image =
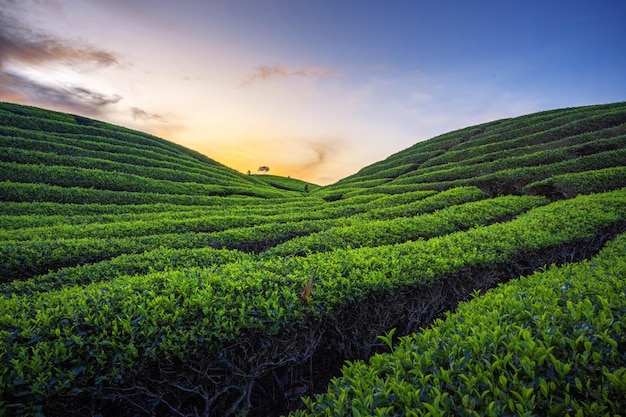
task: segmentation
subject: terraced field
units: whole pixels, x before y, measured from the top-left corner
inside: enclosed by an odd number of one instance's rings
[[[0,416],[67,415],[294,415],[620,415],[626,412],[626,323],[623,285],[626,217],[626,103],[555,110],[473,126],[421,142],[332,185],[321,187],[272,176],[244,175],[188,149],[153,136],[82,117],[1,102],[0,123]]]

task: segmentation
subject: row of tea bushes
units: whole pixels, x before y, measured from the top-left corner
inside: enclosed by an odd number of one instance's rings
[[[70,116],[48,110],[38,114],[17,114],[31,111],[34,108],[27,108],[23,106],[13,106],[8,103],[0,103],[0,114],[2,118],[3,124],[19,130],[21,134],[29,132],[56,134],[64,136],[73,136],[90,140],[95,140],[99,142],[123,145],[127,148],[142,148],[147,150],[156,151],[160,154],[173,156],[180,160],[185,160],[218,165],[217,163],[204,155],[169,141],[164,140],[151,135],[125,128],[77,116]],[[66,119],[61,121],[60,117]]]
[[[622,135],[614,138],[596,140],[590,143],[577,144],[569,147],[563,146],[556,149],[542,151],[531,153],[528,149],[523,155],[506,157],[502,156],[489,161],[466,164],[462,163],[455,163],[427,168],[423,168],[418,171],[399,178],[398,182],[422,183],[451,181],[485,175],[507,169],[538,166],[573,160],[585,154],[593,154],[618,150],[623,147],[626,136]]]
[[[318,210],[293,212],[291,203],[282,208],[274,207],[275,213],[271,215],[253,214],[244,215],[228,207],[207,211],[206,216],[202,210],[184,210],[182,219],[172,219],[175,212],[153,213],[122,213],[126,215],[138,215],[139,219],[131,221],[122,221],[124,217],[113,216],[104,223],[89,223],[79,222],[75,225],[49,225],[32,228],[11,229],[0,232],[0,253],[5,260],[0,270],[5,280],[23,279],[46,273],[50,270],[102,261],[124,254],[136,254],[160,247],[176,249],[205,247],[234,249],[258,253],[297,237],[339,226],[364,223],[363,213],[356,217],[348,217],[368,209],[377,216],[393,217],[399,214],[415,214],[482,198],[484,193],[473,187],[446,190],[442,193],[420,192],[394,196],[378,195],[361,196],[326,204]],[[33,215],[33,223],[37,222],[37,216]]]
[[[301,256],[313,252],[321,252],[344,248],[370,247],[400,243],[411,240],[425,239],[498,221],[502,221],[535,207],[549,203],[548,199],[525,196],[506,196],[455,205],[427,214],[411,217],[399,217],[389,220],[355,221],[347,226],[330,228],[320,232],[287,241],[267,251],[268,256]]]
[[[363,213],[360,218],[370,220],[378,220],[393,219],[399,217],[409,217],[464,203],[480,200],[486,198],[485,193],[478,188],[473,186],[452,188],[430,196],[412,201],[404,201],[403,194],[388,197],[389,200],[402,202],[402,204],[395,204],[390,207],[371,207],[368,211]],[[418,192],[408,193],[411,194],[421,194]]]
[[[252,255],[236,250],[205,248],[191,249],[187,248],[179,249],[167,249],[162,247],[157,249],[138,254],[122,255],[105,261],[73,267],[63,268],[59,270],[25,280],[15,280],[0,285],[0,295],[9,298],[15,295],[24,295],[55,290],[79,285],[84,286],[92,283],[115,279],[125,276],[142,275],[161,271],[192,268],[209,268],[224,264],[251,260]]]
[[[137,147],[127,142],[119,141],[115,144],[109,143],[101,138],[82,135],[55,134],[47,132],[27,131],[8,126],[0,126],[0,134],[6,147],[2,152],[8,152],[21,150],[51,153],[61,156],[62,155],[73,156],[77,158],[89,158],[156,168],[164,168],[221,180],[228,179],[245,182],[243,175],[234,171],[225,170],[218,164],[213,163],[209,160],[203,162],[185,155],[172,155],[168,153],[164,153],[150,146]]]
[[[26,241],[0,241],[0,256],[4,260],[0,267],[0,282],[24,279],[46,273],[50,270],[102,261],[125,254],[135,254],[161,247],[173,249],[210,247],[218,249],[236,249],[246,252],[262,252],[278,244],[294,238],[323,230],[343,223],[342,219],[331,219],[327,220],[310,220],[263,224],[255,226],[229,229],[217,232],[199,233],[195,232],[158,234],[142,236],[116,237],[107,239],[95,238],[57,239]]]
[[[290,210],[272,213],[268,210],[264,213],[257,214],[252,211],[246,215],[237,210],[223,208],[219,210],[185,210],[181,212],[174,211],[158,212],[146,214],[129,216],[125,215],[110,216],[103,221],[99,218],[91,217],[92,221],[87,223],[85,219],[77,219],[71,218],[55,225],[47,224],[40,226],[19,228],[0,231],[0,241],[8,240],[25,241],[53,239],[102,238],[133,237],[162,234],[200,233],[224,231],[237,228],[257,226],[262,224],[295,222],[305,220],[328,220],[341,217],[339,213],[332,209],[324,208],[317,211],[298,211]],[[45,220],[35,216],[28,216],[21,221],[26,222],[31,218],[34,224]],[[77,224],[66,224],[73,221]]]
[[[513,157],[519,157],[524,155],[547,151],[557,151],[562,148],[577,147],[582,150],[592,150],[595,142],[601,143],[606,140],[610,140],[626,134],[626,121],[622,121],[620,124],[607,126],[600,129],[571,135],[572,131],[564,131],[562,126],[552,128],[552,130],[528,135],[517,136],[517,132],[496,132],[479,140],[471,140],[471,147],[460,144],[454,150],[430,159],[423,164],[422,169],[439,169],[456,165],[468,165]],[[585,145],[592,145],[592,148],[585,148]],[[559,135],[554,134],[562,130]]]
[[[210,171],[203,174],[196,173],[174,167],[170,168],[153,167],[139,164],[135,161],[123,162],[112,161],[107,154],[107,159],[66,155],[59,155],[55,153],[11,148],[1,148],[0,153],[0,161],[32,165],[39,165],[75,167],[86,169],[94,169],[111,172],[117,172],[147,177],[157,180],[163,180],[187,183],[230,185],[237,184],[246,185],[245,179],[228,176],[212,175]]]
[[[626,167],[620,166],[616,167],[568,174],[556,175],[544,180],[532,183],[525,187],[525,191],[531,194],[535,194],[544,195],[553,198],[571,198],[580,194],[587,194],[607,191],[626,187]]]
[[[70,166],[23,164],[11,162],[0,162],[0,178],[17,183],[47,184],[69,188],[74,187],[113,191],[138,192],[162,194],[203,195],[222,195],[225,190],[246,188],[237,183],[219,184],[212,184],[166,180],[147,177],[140,175],[114,171],[106,171],[94,168],[82,168]],[[286,195],[285,193],[268,187],[258,188],[265,190],[277,197]]]
[[[626,359],[624,349],[626,345],[626,234],[609,243],[594,260],[548,269],[506,284],[459,306],[455,313],[449,313],[426,330],[394,341],[392,332],[380,337],[394,350],[390,353],[375,355],[367,363],[359,361],[345,365],[341,377],[333,379],[326,394],[304,400],[307,408],[294,412],[292,416],[473,416],[534,415],[618,416],[626,412]]]
[[[190,205],[212,205],[219,204],[221,197],[240,197],[244,196],[265,198],[270,197],[285,198],[284,192],[270,190],[240,187],[228,186],[213,186],[213,195],[199,194],[192,195],[178,194],[166,194],[154,192],[138,192],[105,190],[77,187],[66,187],[41,183],[27,183],[7,181],[1,181],[0,186],[0,202],[50,202],[64,204],[138,205],[159,204]]]
[[[116,216],[124,215],[129,217],[120,217],[121,221],[149,219],[153,215],[175,218],[181,214],[186,217],[210,213],[220,214],[225,211],[242,215],[274,215],[307,208],[316,208],[325,203],[323,200],[311,197],[271,199],[267,199],[233,195],[222,197],[207,197],[205,205],[161,203],[157,202],[150,204],[92,204],[88,203],[78,204],[47,202],[0,202],[0,215],[3,226],[9,227],[11,218],[34,215],[29,221],[35,226],[44,225],[90,223],[97,222],[99,218],[104,222],[112,222],[117,221]],[[36,219],[42,219],[39,224]],[[181,212],[192,213],[188,215]]]
[[[435,286],[452,292],[437,295],[448,308],[452,293],[493,285],[494,272],[528,267],[528,261],[564,260],[575,251],[588,251],[601,240],[624,228],[626,217],[626,191],[578,197],[533,209],[509,222],[480,227],[424,241],[314,254],[307,257],[275,258],[223,264],[210,269],[175,270],[109,280],[86,285],[4,299],[0,306],[0,389],[4,408],[46,412],[58,408],[93,412],[121,401],[126,408],[136,404],[153,407],[149,412],[163,413],[174,403],[179,411],[192,413],[195,407],[207,407],[216,415],[245,410],[256,387],[275,370],[305,364],[306,369],[316,349],[324,349],[324,359],[331,355],[341,358],[350,351],[370,352],[376,336],[404,321],[408,330],[421,324],[410,317],[440,313],[441,306],[430,307],[435,293],[428,289]],[[312,275],[315,279],[311,295],[300,301],[302,286]],[[385,299],[414,303],[422,297],[425,306],[414,311],[410,304],[388,304]]]

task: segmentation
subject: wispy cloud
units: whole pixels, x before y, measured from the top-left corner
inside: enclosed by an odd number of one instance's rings
[[[154,121],[162,123],[168,123],[167,119],[163,115],[154,113],[150,113],[140,108],[136,107],[132,107],[131,110],[132,116],[134,120],[150,121]]]
[[[320,79],[331,77],[336,77],[342,75],[339,71],[331,69],[324,69],[317,66],[308,66],[293,70],[288,69],[285,65],[279,64],[274,64],[272,65],[260,65],[254,68],[250,74],[242,80],[239,86],[242,87],[249,87],[255,83],[278,78],[292,78],[296,77]]]
[[[68,111],[91,115],[100,115],[107,106],[117,103],[123,98],[119,94],[107,95],[78,85],[46,85],[15,73],[7,72],[0,72],[0,100],[21,101],[37,105],[53,106]]]
[[[310,140],[305,143],[306,148],[311,151],[312,157],[299,167],[300,171],[315,171],[318,169],[323,167],[330,157],[335,156],[341,146],[340,141],[334,140]]]
[[[64,83],[51,79],[46,81],[32,78],[26,75],[25,68],[46,68],[50,65],[58,64],[72,68],[89,69],[107,67],[120,64],[119,58],[115,53],[78,42],[74,42],[35,32],[24,25],[20,21],[4,12],[0,12],[0,99],[4,100],[25,102],[34,105],[52,106],[62,110],[95,116],[101,115],[105,108],[120,101],[122,97],[116,94],[105,94],[80,85]],[[58,7],[55,1],[47,1],[48,7]],[[4,0],[4,4],[12,5],[14,3]]]
[[[8,62],[19,64],[38,65],[49,63],[61,63],[72,66],[92,66],[105,67],[120,64],[119,57],[115,53],[88,45],[55,38],[30,30],[14,18],[8,16],[0,11],[0,69],[5,67]]]

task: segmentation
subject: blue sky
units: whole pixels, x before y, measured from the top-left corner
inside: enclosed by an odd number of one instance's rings
[[[417,142],[468,125],[550,109],[626,100],[626,1],[392,1],[314,1],[260,0],[255,1],[147,0],[0,0],[0,100],[23,103],[80,114],[150,132],[197,150],[244,173],[266,164],[274,174],[289,175],[323,184],[331,183]]]

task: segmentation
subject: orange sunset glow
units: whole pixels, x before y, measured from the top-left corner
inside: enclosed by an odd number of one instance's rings
[[[527,4],[444,2],[374,2],[200,1],[0,0],[0,100],[71,112],[149,132],[198,151],[243,173],[267,164],[275,174],[295,176],[324,186],[418,142],[467,125],[553,108],[618,101],[626,97],[624,39],[624,5],[613,0],[599,3],[546,1]]]

